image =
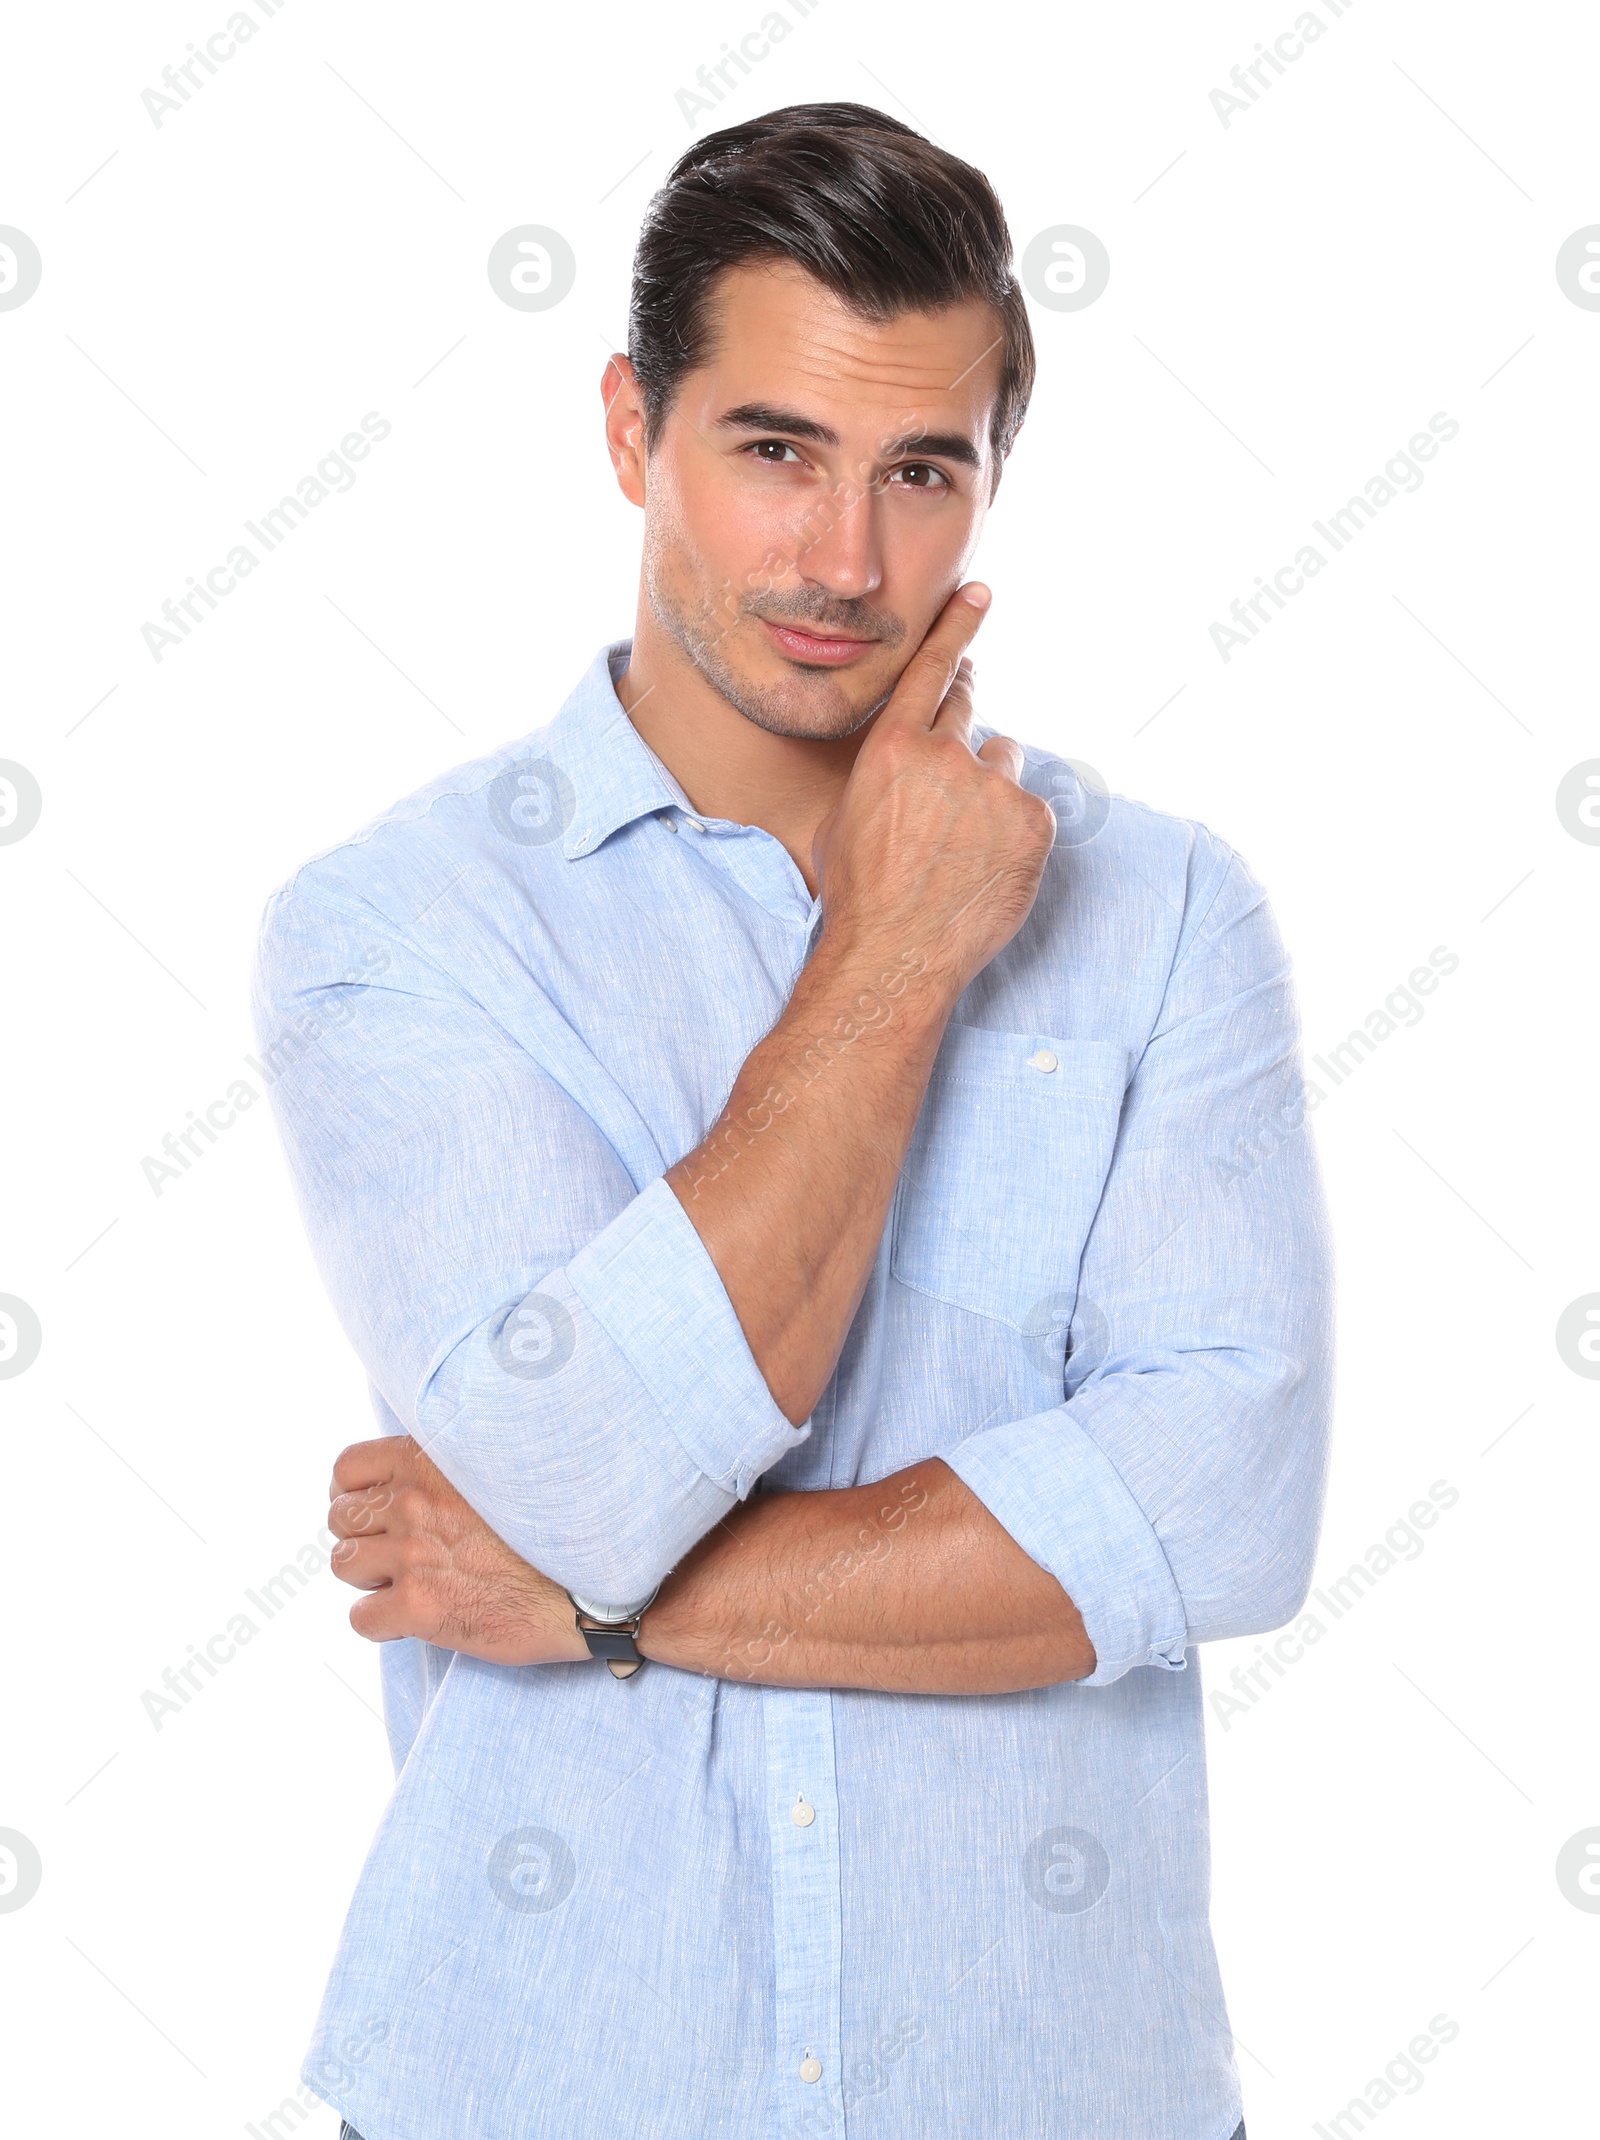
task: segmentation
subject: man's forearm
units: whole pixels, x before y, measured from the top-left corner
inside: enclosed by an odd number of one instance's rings
[[[727,1105],[705,1139],[666,1175],[726,1285],[749,1345],[778,1407],[797,1425],[808,1417],[825,1385],[861,1295],[951,1005],[949,987],[927,974],[927,955],[912,945],[892,957],[884,947],[837,948],[826,933],[779,1021],[745,1061]]]
[[[712,1531],[668,1580],[643,1622],[643,1653],[683,1669],[768,1685],[957,1694],[1015,1691],[1088,1676],[1096,1655],[1075,1607],[1055,1578],[1029,1557],[946,1464],[935,1458],[863,1487],[754,1496]]]

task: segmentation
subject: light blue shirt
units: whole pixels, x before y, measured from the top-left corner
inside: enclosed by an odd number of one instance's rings
[[[311,1242],[387,1433],[413,1432],[491,1525],[537,1568],[590,1600],[635,1601],[750,1491],[844,1488],[941,1456],[1078,1605],[1099,1661],[1090,1679],[1017,1694],[956,1697],[775,1689],[650,1665],[623,1682],[595,1663],[504,1669],[409,1640],[381,1653],[397,1783],[352,1904],[304,2078],[369,2140],[1076,2140],[1228,2140],[1241,2111],[1211,1932],[1201,1694],[1195,1644],[1272,1628],[1294,1614],[1308,1586],[1323,1480],[1330,1349],[1325,1219],[1303,1103],[1288,967],[1259,885],[1207,829],[1086,788],[1064,760],[1030,747],[1024,781],[1057,807],[1059,832],[1031,918],[956,1006],[861,1309],[814,1416],[797,1430],[775,1406],[700,1238],[661,1177],[715,1121],[745,1056],[783,1010],[821,917],[784,847],[762,830],[696,816],[615,697],[626,643],[605,650],[547,727],[436,782],[301,870],[268,907],[256,989],[259,1039]],[[855,1574],[848,1559],[818,1574],[814,1611]]]

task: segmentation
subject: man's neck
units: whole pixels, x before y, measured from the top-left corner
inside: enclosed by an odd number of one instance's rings
[[[866,730],[833,742],[775,735],[759,727],[731,705],[657,622],[646,601],[642,599],[629,664],[617,683],[618,695],[637,732],[674,777],[699,814],[765,829],[787,849],[813,894],[817,890],[811,845],[818,826],[839,800]]]

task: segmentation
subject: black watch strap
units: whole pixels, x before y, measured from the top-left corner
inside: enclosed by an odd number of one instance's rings
[[[591,1657],[606,1662],[611,1673],[618,1678],[632,1677],[646,1660],[636,1645],[645,1607],[624,1620],[615,1621],[599,1620],[568,1595],[574,1605],[576,1628],[583,1635]]]

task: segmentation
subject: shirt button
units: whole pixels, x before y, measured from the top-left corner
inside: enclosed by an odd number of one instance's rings
[[[816,1816],[816,1809],[801,1798],[791,1809],[791,1821],[798,1827],[804,1828],[812,1824]]]
[[[813,2056],[808,2054],[802,2061],[799,2067],[799,2075],[803,2082],[814,2083],[820,2079],[823,2071],[821,2063]]]
[[[1041,1049],[1028,1058],[1029,1066],[1042,1073],[1051,1073],[1058,1069],[1058,1056],[1048,1049]]]
[[[683,820],[689,827],[698,832],[702,832],[706,829],[703,822],[697,819],[690,817]]]

